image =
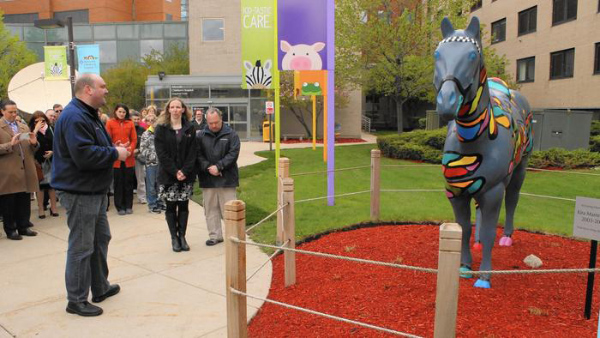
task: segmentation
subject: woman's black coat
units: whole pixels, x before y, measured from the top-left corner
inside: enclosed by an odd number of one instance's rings
[[[155,146],[159,164],[157,180],[160,185],[171,185],[179,182],[176,175],[178,170],[182,171],[186,177],[185,183],[194,183],[196,172],[195,163],[196,165],[196,156],[195,127],[188,121],[182,118],[182,137],[180,143],[177,142],[176,131],[172,129],[171,125],[166,124],[158,125],[155,130]]]

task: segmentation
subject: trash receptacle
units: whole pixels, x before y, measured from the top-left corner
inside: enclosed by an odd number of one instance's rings
[[[269,142],[271,139],[271,135],[272,131],[271,128],[272,122],[268,121],[264,121],[263,124],[263,134],[262,132],[263,138],[263,142]]]

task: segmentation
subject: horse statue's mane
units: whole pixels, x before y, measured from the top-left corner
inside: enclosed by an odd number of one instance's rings
[[[468,278],[472,263],[470,248],[471,226],[470,200],[475,199],[477,207],[477,223],[483,248],[481,270],[491,270],[491,253],[495,238],[495,231],[503,198],[506,199],[506,221],[504,233],[499,245],[508,246],[512,245],[513,220],[520,189],[524,179],[529,155],[533,147],[531,114],[528,102],[519,92],[511,90],[505,82],[498,78],[488,78],[483,58],[479,20],[474,16],[465,30],[455,30],[447,17],[442,22],[441,28],[443,37],[434,54],[435,62],[434,85],[437,91],[437,111],[442,118],[450,120],[442,161],[444,176],[446,180],[446,194],[452,205],[456,219],[463,229],[461,264],[462,276]],[[490,288],[489,275],[482,275],[474,286]]]

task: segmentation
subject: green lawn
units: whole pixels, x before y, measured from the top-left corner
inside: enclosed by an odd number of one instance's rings
[[[298,240],[323,232],[369,221],[369,193],[336,198],[335,206],[327,206],[326,199],[296,204],[296,235]],[[412,222],[430,221],[435,222],[453,221],[454,217],[449,203],[443,192],[381,192],[381,219],[389,221]],[[240,169],[241,178],[238,198],[244,201],[247,207],[247,225],[254,224],[276,209],[276,181],[274,163],[274,151],[257,153],[269,160]],[[572,233],[574,202],[522,196],[515,219],[517,228],[567,235]],[[568,198],[583,196],[600,199],[600,177],[550,172],[528,172],[522,192]],[[443,189],[444,184],[440,166],[407,168],[382,167],[381,176],[381,189]],[[320,150],[303,149],[282,150],[282,156],[290,158],[290,174],[327,170]],[[336,169],[370,165],[370,150],[377,146],[371,145],[336,146]],[[336,194],[369,190],[370,180],[370,168],[336,172]],[[294,176],[296,201],[326,195],[326,174]],[[274,243],[276,231],[274,217],[252,231],[251,237],[257,242]],[[382,165],[415,164],[407,161],[382,158]],[[194,200],[201,201],[201,195],[195,194]],[[500,222],[505,221],[502,213]]]

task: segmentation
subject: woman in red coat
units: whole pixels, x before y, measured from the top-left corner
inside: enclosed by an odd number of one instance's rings
[[[106,128],[115,146],[119,146],[126,147],[131,155],[124,161],[115,161],[113,168],[114,172],[114,203],[119,215],[132,214],[134,179],[134,169],[135,165],[134,152],[137,142],[137,136],[134,123],[131,121],[128,107],[122,104],[117,104],[114,109],[113,116],[106,124]]]

